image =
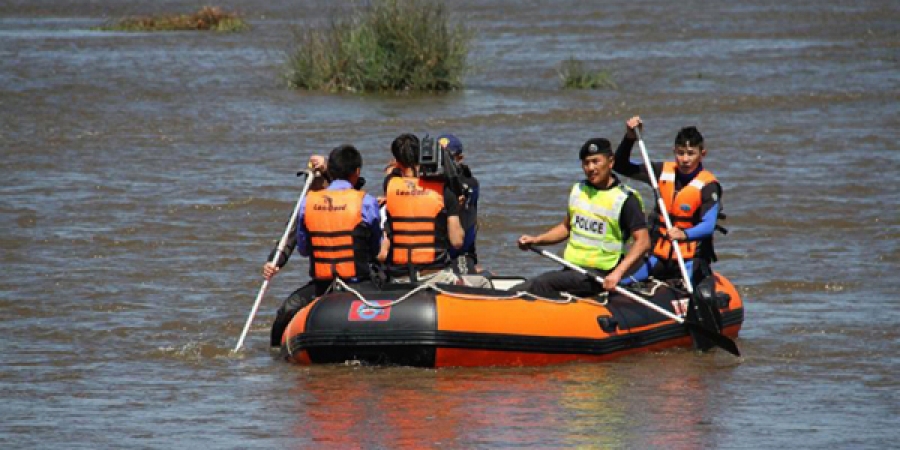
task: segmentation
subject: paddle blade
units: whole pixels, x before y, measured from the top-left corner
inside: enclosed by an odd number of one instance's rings
[[[689,301],[687,314],[685,321],[697,349],[704,351],[717,346],[737,356],[741,355],[734,341],[722,334],[723,324],[723,318],[718,308],[715,296],[715,280],[710,277],[697,284],[696,288]]]
[[[740,352],[735,342],[728,337],[720,333],[706,329],[700,324],[693,322],[685,321],[684,323],[688,328],[696,344],[699,339],[712,345],[702,350],[706,350],[714,346],[719,347],[732,354],[739,357],[741,356]]]

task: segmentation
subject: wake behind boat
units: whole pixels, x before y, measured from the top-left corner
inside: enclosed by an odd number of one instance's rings
[[[281,355],[289,361],[300,364],[345,363],[349,361],[375,365],[402,365],[426,367],[470,366],[535,366],[579,361],[590,362],[606,361],[627,354],[691,345],[693,339],[685,325],[618,293],[589,298],[543,299],[524,293],[500,289],[522,280],[516,279],[495,279],[493,289],[440,284],[365,286],[360,289],[341,286],[317,299],[294,317],[282,338]],[[736,337],[743,322],[743,303],[734,286],[722,275],[715,274],[715,286],[704,300],[721,314],[718,332],[725,336]],[[684,291],[665,283],[644,284],[636,293],[671,314],[679,316],[688,311],[690,297]]]

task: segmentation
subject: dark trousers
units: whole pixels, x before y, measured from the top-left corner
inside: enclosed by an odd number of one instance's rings
[[[550,298],[561,298],[560,292],[564,292],[581,297],[588,297],[597,295],[604,291],[602,285],[591,276],[585,275],[571,269],[563,269],[545,273],[511,288],[510,291],[525,291],[541,297]],[[591,270],[601,276],[606,275],[608,271],[595,270]]]
[[[331,281],[319,281],[313,280],[296,290],[289,296],[285,300],[282,306],[277,310],[271,331],[271,346],[275,347],[280,346],[282,337],[286,328],[297,312],[309,305],[314,300],[325,293],[325,292],[332,283]]]

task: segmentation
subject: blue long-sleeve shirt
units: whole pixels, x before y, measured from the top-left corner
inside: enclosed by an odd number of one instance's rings
[[[368,194],[364,195],[362,207],[362,217],[363,223],[370,229],[370,250],[372,255],[378,254],[382,237],[382,230],[378,203],[376,199]],[[299,210],[297,219],[296,236],[296,244],[297,252],[304,256],[310,256],[310,244],[308,231],[305,225],[304,218],[306,206],[306,200],[304,199]],[[326,190],[333,191],[339,191],[352,189],[352,186],[347,180],[334,180]]]

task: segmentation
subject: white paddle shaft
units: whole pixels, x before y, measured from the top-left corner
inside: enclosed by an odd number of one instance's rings
[[[661,195],[654,171],[642,138],[639,130],[635,126],[634,131],[636,134],[639,146],[641,152],[651,185],[655,192],[658,202],[658,207],[663,218],[667,229],[671,231],[673,228],[665,203]],[[672,244],[686,289],[691,294],[693,294],[693,289],[680,248],[678,241],[673,239]]]
[[[641,297],[636,294],[617,285],[615,291],[673,320],[680,324],[684,324],[684,319],[673,313]],[[587,270],[568,261],[546,250],[539,250],[540,254],[561,264],[571,269],[592,277],[597,281],[602,284],[604,281],[603,277],[590,274]]]
[[[291,230],[294,228],[301,205],[311,185],[315,175],[309,170],[305,170],[306,176],[306,181],[303,189],[294,209],[287,226],[278,244],[276,252],[274,254],[272,262],[277,264],[279,255],[283,253],[290,235]],[[269,279],[265,279],[261,286],[250,313],[236,346],[232,352],[239,351],[249,330],[268,287]]]

